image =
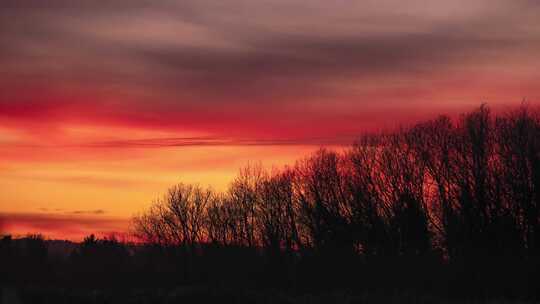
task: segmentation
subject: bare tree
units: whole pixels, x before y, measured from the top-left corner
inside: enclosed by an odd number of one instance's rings
[[[205,239],[205,225],[207,205],[215,199],[215,195],[213,191],[209,189],[204,189],[198,186],[179,184],[170,188],[165,196],[159,200],[145,213],[134,218],[134,227],[135,234],[143,240],[150,243],[164,244],[185,245],[191,248]]]
[[[309,240],[312,246],[318,250],[325,250],[329,248],[348,251],[354,250],[354,243],[350,225],[351,211],[346,190],[346,185],[342,171],[342,158],[336,153],[321,149],[312,156],[297,164],[296,169],[297,178],[296,193],[300,208],[301,221],[309,235]]]
[[[241,238],[241,243],[253,249],[257,244],[255,229],[256,223],[256,210],[260,200],[260,195],[263,181],[266,173],[260,164],[256,165],[249,165],[241,169],[237,177],[231,184],[228,191],[228,199],[232,212],[236,218],[235,221],[238,226],[239,231],[237,236]]]

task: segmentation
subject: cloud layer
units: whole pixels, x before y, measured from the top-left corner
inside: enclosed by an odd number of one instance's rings
[[[2,2],[0,33],[0,63],[4,75],[0,81],[0,115],[11,119],[44,120],[48,122],[91,123],[140,126],[178,130],[194,130],[214,134],[280,138],[284,132],[300,136],[330,128],[330,133],[345,133],[351,129],[348,125],[357,122],[356,130],[376,125],[387,118],[383,115],[390,109],[411,114],[421,110],[433,112],[433,101],[448,110],[457,103],[463,105],[477,104],[482,99],[511,99],[518,102],[523,97],[536,98],[538,93],[530,83],[538,77],[538,64],[534,57],[540,51],[539,6],[533,1],[511,1],[461,0],[450,3],[419,1],[363,1],[359,2],[295,1],[231,1],[226,4],[213,1],[137,1],[115,0],[104,4],[92,1],[50,1],[25,0]],[[329,122],[324,128],[316,125],[320,121]]]

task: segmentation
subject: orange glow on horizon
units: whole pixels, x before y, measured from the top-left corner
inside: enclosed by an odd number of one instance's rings
[[[2,157],[0,164],[0,193],[2,193],[0,209],[0,221],[4,220],[3,232],[18,235],[30,233],[40,233],[50,238],[64,238],[79,240],[86,233],[106,234],[114,232],[121,233],[127,231],[129,218],[145,209],[171,186],[177,183],[194,183],[213,188],[220,191],[224,190],[237,173],[239,168],[251,163],[259,162],[267,167],[294,164],[295,160],[318,148],[313,145],[227,145],[223,144],[209,145],[188,142],[187,146],[144,146],[147,142],[119,140],[124,136],[130,135],[136,138],[168,138],[172,135],[149,131],[125,130],[125,134],[117,132],[106,132],[107,139],[90,130],[104,131],[104,128],[73,128],[62,138],[67,144],[48,143],[43,139],[27,138],[4,132],[1,138],[0,153]],[[35,225],[32,221],[44,224]],[[164,140],[167,145],[171,140]],[[73,139],[79,140],[75,145]],[[152,140],[153,144],[160,141]]]

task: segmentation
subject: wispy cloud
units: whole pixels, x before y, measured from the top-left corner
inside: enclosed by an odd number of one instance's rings
[[[98,141],[69,144],[43,143],[30,145],[23,143],[12,143],[0,144],[2,146],[25,148],[45,148],[49,147],[74,148],[152,148],[185,147],[225,146],[293,146],[297,145],[306,146],[325,146],[330,145],[334,146],[349,145],[359,138],[360,133],[347,135],[336,134],[332,136],[324,137],[305,137],[289,138],[285,137],[273,139],[241,138],[213,137],[214,136],[200,137],[180,137],[158,138],[125,139]]]
[[[106,211],[102,209],[80,210],[67,210],[60,208],[53,208],[41,207],[37,209],[41,212],[42,212],[46,213],[50,215],[68,215],[72,214],[85,215],[103,215],[107,212]]]
[[[101,209],[97,209],[95,210],[78,210],[70,212],[70,213],[75,214],[86,214],[97,215],[101,215],[107,213],[103,210]]]
[[[350,145],[357,137],[357,135],[353,135],[343,136],[324,137],[280,139],[241,139],[214,137],[160,138],[155,138],[128,140],[123,140],[96,142],[80,145],[86,147],[110,147],[114,148],[121,147],[167,147],[212,146],[271,146],[294,145]]]

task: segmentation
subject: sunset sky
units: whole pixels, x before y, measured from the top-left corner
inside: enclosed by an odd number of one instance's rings
[[[337,148],[351,143],[362,132],[390,128],[443,114],[454,115],[487,102],[493,110],[510,108],[525,99],[534,104],[540,101],[540,2],[532,0],[377,1],[217,0],[150,1],[132,0],[95,1],[91,0],[5,0],[0,2],[0,232],[18,234],[38,232],[52,238],[78,239],[91,232],[102,234],[127,231],[129,217],[145,209],[170,186],[181,181],[224,189],[242,165],[259,161],[266,166],[289,164],[322,146]]]

